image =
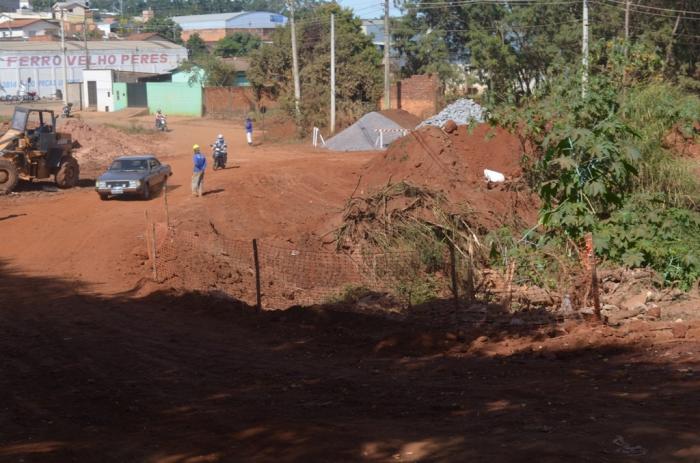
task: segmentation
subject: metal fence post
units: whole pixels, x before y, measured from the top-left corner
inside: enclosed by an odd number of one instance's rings
[[[257,239],[253,239],[253,252],[255,272],[256,288],[256,308],[258,311],[262,310],[261,297],[260,271],[258,250]]]

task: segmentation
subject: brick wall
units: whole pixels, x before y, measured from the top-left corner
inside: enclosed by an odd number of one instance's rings
[[[204,42],[215,42],[226,36],[226,29],[203,29],[201,30],[189,30],[183,31],[181,37],[183,41],[187,41],[190,37],[196,33],[199,35]]]
[[[436,74],[425,74],[421,75],[415,75],[394,83],[391,90],[391,107],[405,110],[423,119],[435,114],[439,111],[442,106],[443,100],[443,90],[438,77]]]
[[[255,96],[251,87],[206,87],[204,90],[204,101],[205,113],[209,115],[245,115],[250,112],[256,110]],[[270,109],[278,107],[278,103],[264,96],[260,104]]]
[[[191,35],[197,32],[204,42],[208,43],[212,43],[217,41],[236,32],[240,32],[249,33],[267,41],[271,40],[271,36],[274,29],[258,28],[260,29],[247,29],[229,28],[227,29],[213,29],[191,30],[183,31],[181,37],[183,41],[187,41]]]

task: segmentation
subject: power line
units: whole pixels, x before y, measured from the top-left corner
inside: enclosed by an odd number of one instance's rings
[[[446,1],[442,2],[438,1],[424,2],[418,2],[409,6],[417,6],[417,7],[434,5],[439,6],[457,6],[465,4],[502,4],[505,6],[515,4],[534,4],[541,5],[565,3],[578,3],[577,1],[569,0],[455,0],[451,1]]]
[[[457,6],[480,5],[489,5],[487,4],[509,6],[515,5],[524,6],[544,6],[559,5],[580,4],[579,0],[551,0],[547,1],[527,0],[510,0],[506,1],[502,0],[458,0],[460,1],[440,2],[423,2],[412,5],[405,5],[401,7],[401,9],[412,10],[435,9]]]
[[[579,24],[581,20],[573,20],[567,21],[549,23],[545,23],[529,25],[514,24],[504,23],[504,26],[510,29],[529,29],[540,28],[546,26],[554,26],[568,24]],[[501,31],[500,27],[476,27],[469,29],[441,29],[427,28],[432,32],[460,32],[483,31]],[[412,32],[426,32],[428,31],[421,28],[414,28],[403,26],[399,30],[408,30]]]
[[[640,8],[668,12],[679,14],[690,15],[700,15],[700,11],[683,10],[664,8],[638,4],[630,3],[630,6]],[[607,1],[618,4],[625,5],[626,2],[619,0],[607,0]]]
[[[700,21],[700,17],[688,16],[683,16],[684,11],[678,10],[678,15],[670,15],[639,10],[632,11],[637,14],[674,19],[679,15],[681,15],[681,18],[685,20],[691,20]],[[600,5],[618,9],[619,10],[624,10],[624,8],[602,1],[594,0],[588,0],[592,3],[598,4]],[[605,0],[608,1],[614,1],[612,0]]]

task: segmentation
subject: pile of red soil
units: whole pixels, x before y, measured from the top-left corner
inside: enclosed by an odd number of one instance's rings
[[[418,125],[422,122],[420,118],[404,110],[398,109],[390,109],[378,112],[401,126],[406,129],[412,130]]]
[[[134,155],[145,154],[164,155],[158,141],[162,134],[154,133],[132,133],[112,127],[102,126],[91,126],[78,118],[65,120],[58,128],[59,132],[71,134],[73,140],[81,146],[73,152],[80,165],[82,174],[89,174],[98,173],[111,163],[114,158],[125,155]]]
[[[365,166],[358,193],[362,195],[376,191],[391,183],[406,181],[412,184],[443,193],[449,202],[456,203],[466,203],[477,212],[483,225],[490,228],[502,225],[504,216],[517,217],[528,223],[536,219],[537,203],[530,193],[513,187],[520,175],[521,146],[517,137],[500,128],[495,128],[482,124],[471,129],[467,126],[461,126],[449,134],[434,126],[424,127],[394,142],[386,152],[373,159]],[[484,178],[484,168],[504,173],[508,181],[504,184],[488,185]]]

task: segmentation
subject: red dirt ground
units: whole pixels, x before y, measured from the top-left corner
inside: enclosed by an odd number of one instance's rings
[[[509,323],[477,325],[451,319],[452,304],[413,308],[417,316],[394,319],[355,312],[354,306],[255,312],[251,308],[225,298],[190,292],[174,292],[151,285],[136,291],[144,275],[144,209],[155,219],[162,220],[163,200],[99,202],[89,179],[76,190],[44,192],[41,184],[24,185],[17,194],[0,198],[0,389],[0,462],[378,462],[401,461],[446,462],[625,462],[629,461],[692,462],[699,461],[700,326],[695,322],[629,322],[618,328],[556,323],[544,315],[544,326],[533,327],[512,314],[501,314]],[[191,231],[216,229],[226,237],[314,244],[328,231],[358,182],[386,183],[385,173],[372,168],[401,162],[376,153],[330,154],[299,145],[245,145],[241,123],[170,118],[171,132],[151,141],[175,170],[168,199],[174,226]],[[206,173],[204,198],[190,197],[190,145],[207,145],[222,131],[231,147],[231,169]],[[472,185],[460,195],[505,193],[478,186],[468,158],[450,158],[448,151],[437,156],[455,160],[466,176],[440,180],[439,167],[416,167],[417,162],[403,162],[416,179],[439,179],[441,187]],[[115,114],[85,115],[91,123],[150,124],[150,118]],[[435,133],[426,139],[429,147],[443,135]],[[410,147],[408,156],[419,156],[418,148]]]

